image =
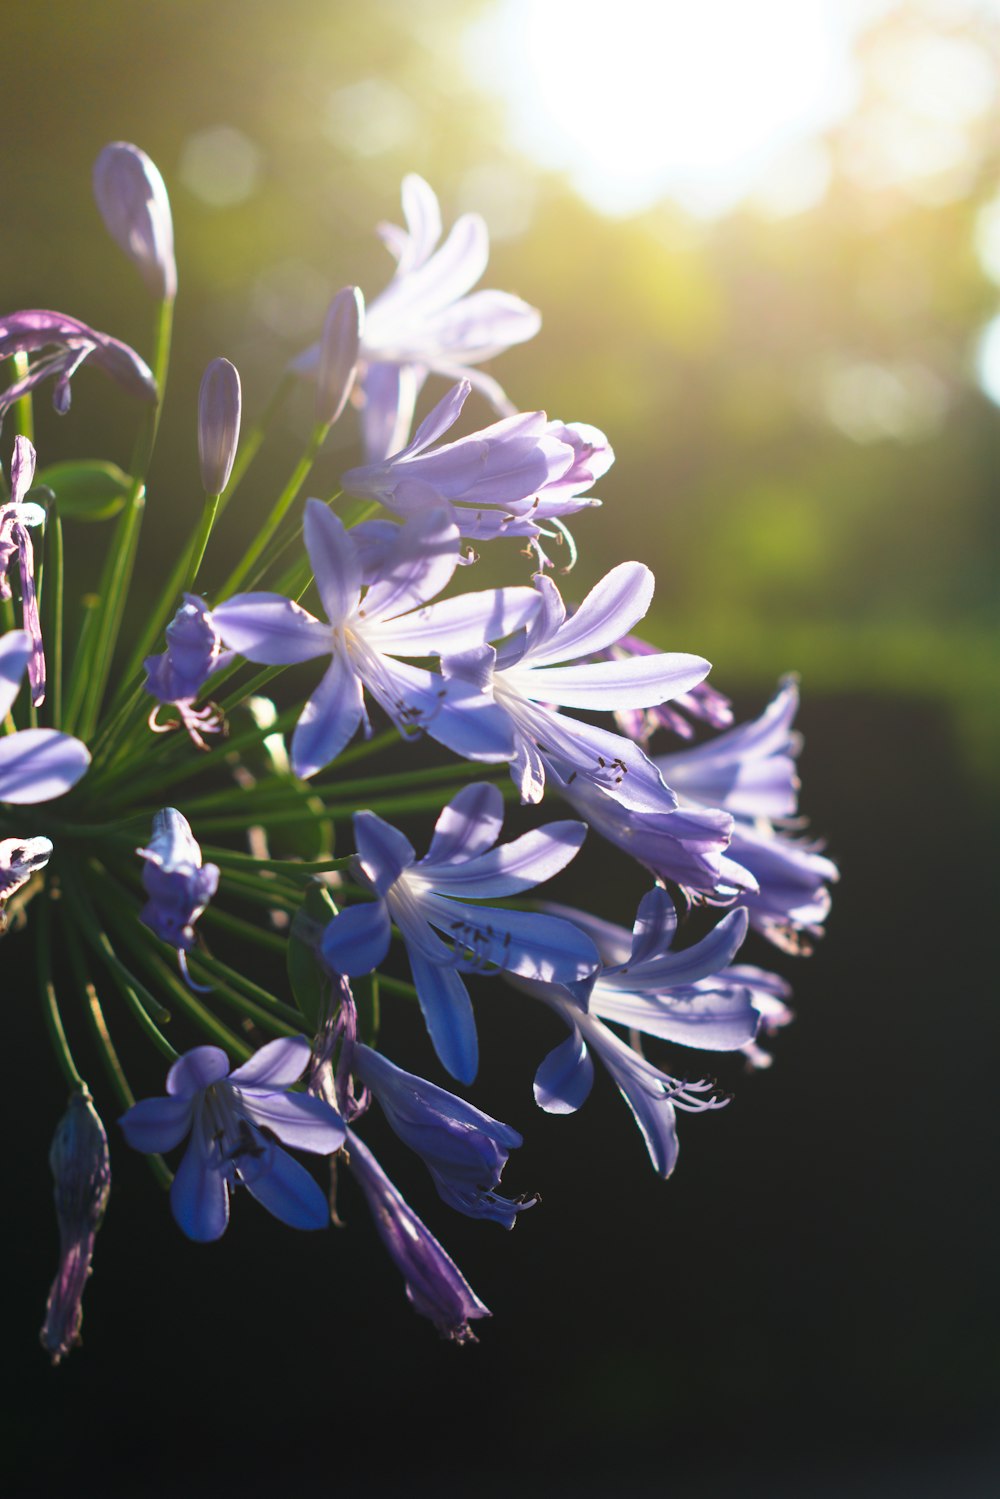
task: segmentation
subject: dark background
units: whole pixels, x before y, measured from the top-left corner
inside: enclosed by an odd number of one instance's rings
[[[612,561],[638,555],[656,568],[658,643],[708,653],[743,717],[759,710],[781,670],[803,670],[804,809],[843,869],[827,936],[809,962],[781,957],[758,941],[747,956],[792,978],[797,1021],[774,1042],[775,1068],[754,1078],[723,1057],[718,1076],[737,1093],[729,1110],[680,1120],[681,1160],[669,1184],[656,1181],[628,1112],[604,1077],[578,1117],[551,1120],[531,1103],[533,1068],[560,1034],[548,1016],[499,984],[480,984],[481,1072],[474,1099],[526,1134],[506,1184],[544,1196],[511,1234],[446,1213],[416,1164],[371,1124],[375,1148],[493,1312],[474,1348],[445,1347],[412,1311],[348,1181],[342,1233],[295,1236],[240,1199],[227,1238],[208,1249],[184,1241],[139,1158],[123,1151],[95,1068],[94,1086],[111,1134],[115,1185],[85,1304],[85,1346],[52,1371],[35,1341],[57,1252],[45,1154],[64,1101],[17,939],[5,945],[7,1204],[3,1446],[13,1494],[197,1495],[360,1484],[370,1493],[632,1492],[638,1495],[993,1495],[999,1482],[994,1069],[998,1036],[993,950],[996,717],[995,627],[996,414],[970,376],[969,349],[996,298],[971,249],[978,212],[996,188],[989,119],[964,191],[931,210],[898,187],[867,195],[840,172],[823,204],[793,219],[767,223],[744,209],[712,224],[690,224],[669,203],[632,220],[609,223],[504,146],[494,108],[465,84],[446,50],[474,5],[283,6],[170,4],[32,5],[7,12],[5,306],[58,306],[147,349],[149,308],[131,271],[106,240],[88,191],[91,161],[107,138],[135,139],[161,165],[175,204],[181,279],[173,368],[139,568],[147,582],[199,507],[193,416],[200,369],[217,352],[237,360],[252,416],[287,356],[315,336],[308,309],[350,278],[376,292],[388,272],[370,225],[396,213],[401,172],[417,167],[438,187],[450,223],[469,167],[484,160],[537,182],[531,223],[497,245],[484,284],[516,289],[545,312],[541,337],[495,365],[517,403],[604,425],[619,452],[600,514],[580,522],[580,591]],[[860,441],[800,401],[818,356],[922,363],[948,390],[946,417],[919,435]],[[331,91],[375,76],[409,98],[418,126],[394,148],[364,156],[318,129]],[[223,123],[243,131],[261,154],[257,192],[232,208],[209,207],[177,180],[191,133]],[[85,374],[65,423],[39,410],[39,454],[128,457],[124,398]],[[302,401],[229,515],[216,562],[265,509],[300,448],[309,405]],[[627,922],[643,881],[595,855],[561,893]],[[431,1056],[414,1019],[399,1005],[385,1019],[386,1048],[418,1072]],[[91,583],[107,532],[90,526],[73,547],[82,591]],[[316,479],[319,493],[355,453],[346,426]],[[897,6],[883,25],[915,25],[932,7]],[[994,58],[997,35],[983,19],[973,37]]]

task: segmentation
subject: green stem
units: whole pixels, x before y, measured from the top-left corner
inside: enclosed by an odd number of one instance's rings
[[[30,391],[15,402],[12,412],[12,418],[15,434],[24,436],[34,444],[33,398]],[[27,353],[19,352],[12,356],[12,363],[14,374],[14,383],[28,375],[30,365]]]
[[[85,1089],[86,1085],[76,1066],[65,1032],[51,972],[51,928],[49,900],[45,898],[40,902],[36,918],[36,946],[38,973],[42,996],[44,1018],[52,1045],[63,1076],[71,1088]]]
[[[214,956],[196,949],[189,956],[189,962],[200,975],[201,971],[214,981],[220,993],[227,990],[236,995],[239,1006],[248,1014],[267,1024],[281,1034],[301,1034],[302,1018],[300,1013]]]
[[[266,436],[271,424],[297,383],[297,376],[286,372],[282,377],[257,421],[243,437],[231,473],[229,482],[220,502],[219,515],[226,508],[254,459]]]
[[[201,520],[191,548],[191,561],[186,573],[182,592],[187,592],[191,590],[197,577],[219,509],[220,494],[205,496]]]
[[[71,669],[63,722],[63,730],[68,733],[74,732],[82,706],[88,679],[87,667],[91,656],[98,619],[99,596],[95,594],[86,594],[81,601],[83,615]]]
[[[276,953],[285,954],[287,946],[287,939],[276,932],[266,930],[216,907],[210,904],[202,914],[201,921],[218,928],[264,949]]]

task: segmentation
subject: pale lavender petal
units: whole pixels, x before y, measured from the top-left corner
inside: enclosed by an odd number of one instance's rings
[[[198,419],[198,444],[200,469],[203,488],[208,495],[222,494],[228,483],[238,446],[241,421],[241,384],[238,369],[226,358],[216,358],[209,363],[203,375],[199,392]]]
[[[755,1038],[760,1020],[750,988],[735,985],[686,986],[659,996],[608,987],[599,979],[589,997],[589,1011],[600,1017],[674,1043],[712,1051],[736,1050]]]
[[[302,662],[330,652],[333,647],[331,630],[296,603],[278,594],[262,592],[237,595],[212,609],[212,620],[227,647],[261,665],[287,665]]]
[[[669,948],[677,930],[677,913],[673,902],[663,887],[655,886],[641,898],[633,928],[632,944],[628,959],[629,966],[633,967]]]
[[[478,1045],[472,1006],[463,980],[454,968],[435,964],[410,947],[408,949],[413,979],[430,1038],[440,1061],[449,1073],[461,1082],[468,1084],[474,1080],[478,1066]]]
[[[591,1093],[594,1075],[593,1062],[579,1029],[573,1026],[570,1036],[545,1057],[537,1071],[534,1083],[534,1100],[544,1111],[555,1114],[568,1114],[577,1111]]]
[[[669,814],[676,806],[676,799],[650,760],[634,742],[591,724],[565,718],[553,711],[537,709],[529,716],[519,715],[521,728],[531,728],[531,735],[547,760],[554,761],[563,779],[572,783],[573,773],[591,782],[621,805],[635,812]]]
[[[36,466],[36,452],[34,446],[26,436],[18,435],[15,440],[10,466],[10,479],[11,503],[17,505],[21,503],[32,484]]]
[[[327,314],[320,344],[316,394],[316,415],[318,423],[328,426],[336,422],[343,410],[353,387],[357,368],[361,333],[363,328],[365,308],[363,295],[357,286],[348,286],[340,290],[333,299]]]
[[[168,1095],[190,1098],[200,1091],[227,1076],[229,1072],[229,1061],[224,1051],[217,1047],[205,1045],[194,1048],[177,1059],[168,1072],[166,1086]]]
[[[17,696],[33,648],[30,637],[24,630],[12,630],[0,637],[0,718],[5,718],[10,711]]]
[[[325,929],[322,940],[323,958],[336,973],[354,976],[369,973],[383,962],[387,954],[391,938],[391,921],[384,902],[378,901],[349,907],[338,914]]]
[[[573,821],[559,821],[529,832],[510,842],[449,867],[434,869],[433,874],[434,888],[445,895],[482,899],[495,899],[521,893],[554,876],[570,863],[580,848],[587,832],[585,824]]]
[[[268,1153],[266,1170],[261,1172],[249,1171],[241,1179],[253,1197],[273,1215],[288,1226],[302,1230],[321,1230],[330,1224],[330,1210],[326,1195],[305,1168],[279,1147],[272,1145]]]
[[[478,214],[467,213],[458,219],[444,243],[436,253],[405,276],[395,278],[372,303],[362,346],[365,352],[383,358],[406,347],[405,327],[417,315],[424,320],[463,296],[482,276],[488,261],[488,234],[485,223]]]
[[[513,345],[534,338],[541,325],[541,315],[537,309],[513,294],[491,289],[483,289],[442,310],[427,321],[425,333],[427,341],[427,356],[439,374],[453,377],[464,364],[489,360]],[[496,381],[477,370],[468,370],[468,378],[503,415],[509,405]]]
[[[542,905],[548,913],[571,921],[587,933],[597,948],[603,963],[610,966],[626,963],[632,950],[633,937],[625,928],[573,907],[554,902],[546,901]]]
[[[407,457],[419,454],[436,442],[455,424],[472,390],[468,379],[463,379],[450,388],[443,397],[419,425],[412,440],[400,454],[390,456]],[[344,488],[350,490],[349,475],[344,475]]]
[[[284,1093],[262,1094],[256,1089],[242,1092],[241,1109],[258,1126],[269,1130],[286,1145],[317,1154],[328,1155],[338,1150],[343,1143],[345,1130],[343,1122],[330,1104],[318,1097],[305,1093]]]
[[[366,595],[360,613],[366,621],[378,622],[377,649],[391,650],[395,647],[385,642],[395,638],[396,624],[390,617],[423,604],[442,590],[450,580],[458,563],[459,533],[448,510],[438,507],[430,511],[415,515],[399,528],[392,549],[384,559],[382,573]],[[381,625],[383,617],[390,620],[389,625]]]
[[[229,1222],[229,1201],[225,1176],[211,1161],[200,1118],[195,1123],[191,1141],[175,1176],[170,1192],[171,1206],[174,1218],[186,1236],[197,1242],[211,1242],[221,1238]]]
[[[193,1095],[147,1098],[136,1103],[118,1120],[128,1144],[137,1150],[148,1153],[165,1152],[174,1148],[183,1140],[191,1128],[194,1105]]]
[[[459,655],[488,641],[499,639],[528,624],[537,612],[540,600],[536,590],[525,587],[507,587],[466,594],[436,603],[392,621],[390,625],[381,628],[378,636],[381,649],[400,655]]]
[[[654,592],[654,578],[649,568],[638,562],[627,562],[618,565],[596,584],[578,608],[559,630],[558,637],[553,637],[531,652],[532,665],[554,664],[599,652],[616,643],[648,610]]]
[[[439,814],[428,853],[418,867],[430,874],[429,865],[461,864],[484,853],[495,844],[502,828],[503,816],[503,797],[497,785],[486,782],[471,784],[463,788]]]
[[[137,267],[148,290],[157,298],[171,300],[176,296],[177,279],[171,211],[166,187],[158,168],[140,147],[124,142],[114,142],[104,147],[98,156],[93,169],[93,187],[95,199],[110,234]]]
[[[375,362],[368,365],[362,381],[364,396],[362,420],[365,453],[369,463],[380,462],[403,447],[409,433],[418,394],[424,382],[424,372],[411,364],[401,365],[391,363]]]
[[[461,971],[489,971],[491,966],[545,983],[571,983],[587,977],[598,966],[599,957],[590,939],[570,922],[538,913],[475,905],[437,894],[427,894],[422,904],[428,919],[454,943]]]
[[[352,538],[340,519],[327,505],[316,499],[309,499],[306,503],[303,529],[306,547],[324,609],[331,624],[336,628],[356,610],[360,599],[361,579],[360,562]]]
[[[458,678],[448,678],[390,658],[371,655],[360,668],[366,686],[403,733],[422,731],[464,758],[487,761],[502,761],[509,758],[513,749],[513,731],[507,714],[494,702],[489,694]]]
[[[338,650],[333,656],[330,665],[302,711],[293,734],[291,744],[291,764],[294,772],[300,779],[308,779],[333,761],[354,735],[364,717],[362,682],[345,652]]]
[[[404,216],[408,232],[406,243],[399,258],[398,274],[404,274],[424,263],[429,257],[440,240],[442,229],[440,210],[437,197],[430,185],[416,173],[409,173],[403,179],[401,195]],[[381,233],[388,226],[380,226]]]
[[[645,707],[659,704],[689,690],[703,680],[712,667],[701,657],[684,653],[664,653],[659,655],[547,668],[532,668],[528,678],[533,699],[562,706],[595,710]]]
[[[49,729],[26,729],[0,739],[0,801],[28,805],[51,800],[64,794],[78,782],[90,766],[90,755],[85,745],[71,736]]]
[[[629,986],[641,983],[642,989],[651,990],[657,987],[672,988],[678,985],[690,984],[711,976],[730,963],[745,939],[748,923],[747,912],[742,907],[726,914],[700,942],[679,951],[667,951],[638,962],[631,962],[622,982]]]
[[[304,1072],[309,1060],[310,1050],[309,1044],[303,1036],[291,1037],[280,1037],[264,1045],[246,1062],[232,1072],[231,1081],[243,1088],[286,1088],[297,1082]]]

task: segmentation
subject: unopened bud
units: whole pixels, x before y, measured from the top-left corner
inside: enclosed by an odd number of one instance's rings
[[[138,268],[148,290],[160,300],[173,300],[178,289],[170,205],[164,181],[157,167],[141,149],[129,143],[115,142],[104,147],[96,160],[93,173],[93,188],[96,202],[111,236]]]
[[[202,483],[206,494],[217,495],[223,492],[229,480],[239,441],[241,418],[241,387],[239,374],[235,366],[226,358],[216,358],[208,365],[202,379],[199,396],[198,427],[198,443]]]
[[[320,344],[316,402],[316,415],[319,423],[330,426],[338,419],[351,392],[355,378],[364,320],[364,298],[359,288],[352,286],[341,289],[333,299],[327,314]]]
[[[48,1158],[54,1179],[54,1197],[60,1236],[60,1265],[49,1294],[40,1341],[56,1365],[81,1340],[82,1296],[90,1271],[95,1239],[102,1222],[110,1186],[110,1161],[106,1133],[85,1086],[73,1094],[56,1130]]]

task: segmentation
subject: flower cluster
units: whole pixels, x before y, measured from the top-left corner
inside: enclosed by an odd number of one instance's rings
[[[788,678],[760,718],[737,726],[701,655],[658,649],[632,634],[651,607],[655,578],[643,561],[621,561],[583,591],[566,568],[557,584],[547,546],[578,555],[566,523],[600,503],[591,491],[615,456],[597,426],[517,410],[482,364],[539,332],[539,313],[506,292],[473,289],[487,266],[485,224],[466,214],[444,239],[436,195],[415,175],[402,184],[406,227],[380,230],[397,264],[389,285],[367,305],[358,286],[337,292],[316,343],[292,362],[291,374],[314,385],[314,424],[304,456],[219,588],[198,583],[215,527],[297,381],[287,378],[241,450],[241,378],[226,358],[208,363],[197,406],[202,508],[154,600],[129,600],[178,285],[168,196],[160,173],[136,146],[115,142],[99,155],[93,186],[105,224],[157,306],[151,361],[64,313],[27,311],[0,318],[0,351],[15,361],[0,409],[15,426],[8,502],[0,506],[0,599],[9,625],[0,646],[0,908],[36,930],[38,990],[71,1101],[52,1152],[62,1252],[41,1338],[57,1361],[80,1339],[83,1292],[107,1200],[115,1133],[148,1157],[181,1232],[199,1243],[220,1238],[246,1193],[288,1227],[321,1232],[335,1218],[339,1166],[354,1177],[414,1309],[459,1344],[489,1311],[371,1153],[365,1118],[374,1107],[423,1165],[447,1208],[512,1229],[539,1195],[503,1193],[500,1180],[523,1134],[447,1087],[406,1070],[378,1048],[381,998],[418,1005],[437,1063],[463,1089],[478,1075],[476,996],[498,982],[556,1013],[569,1034],[537,1067],[534,1101],[554,1115],[579,1109],[601,1061],[632,1111],[657,1175],[668,1178],[678,1159],[678,1114],[718,1109],[730,1100],[696,1065],[645,1055],[644,1044],[740,1054],[749,1068],[769,1063],[759,1039],[790,1020],[787,980],[740,957],[747,935],[799,953],[821,932],[837,867],[814,846],[797,840],[797,686]],[[90,460],[37,467],[30,422],[33,391],[52,375],[57,412],[69,410],[71,380],[88,361],[116,380],[140,423],[132,473]],[[631,933],[597,912],[541,898],[541,886],[591,860],[616,869],[638,905]],[[64,619],[64,529],[80,518],[113,522],[104,572],[85,619]],[[110,1147],[62,1016],[83,999],[119,1098]],[[362,449],[332,500],[307,497],[308,476],[333,424],[358,411]],[[165,1096],[135,1101],[125,1074],[137,1043],[155,1046],[168,1064]],[[440,766],[353,773],[354,763],[428,738],[448,753]],[[477,555],[514,537],[517,574],[505,587],[475,587]],[[112,1041],[101,997],[114,990],[135,1030]],[[422,386],[430,376],[449,383],[410,437]],[[474,431],[467,412],[482,397],[498,418]],[[330,1161],[327,1186],[289,1150]],[[408,821],[428,812],[434,819],[428,842]],[[518,827],[502,837],[506,803],[517,804]],[[716,918],[692,933],[692,905]],[[314,673],[304,700],[289,686]]]

